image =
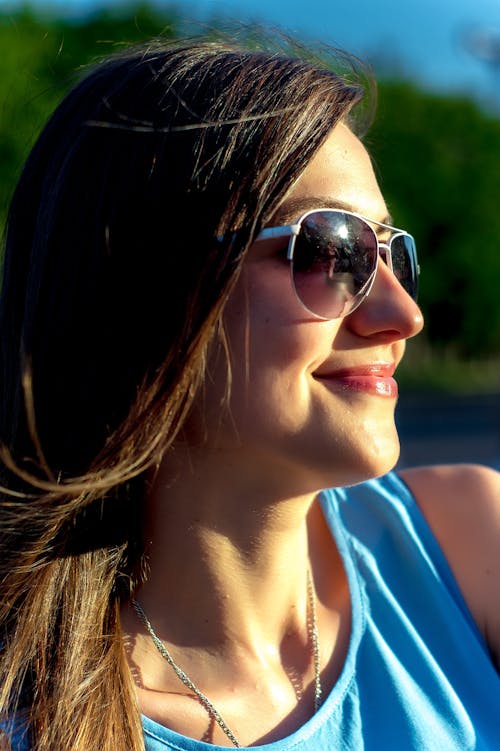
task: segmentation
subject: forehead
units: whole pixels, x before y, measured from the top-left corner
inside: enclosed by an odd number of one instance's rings
[[[378,221],[384,221],[387,216],[387,209],[375,176],[369,155],[362,143],[344,124],[339,124],[331,132],[316,154],[288,193],[275,215],[279,222],[297,220],[301,213],[314,207],[336,206],[346,208]]]

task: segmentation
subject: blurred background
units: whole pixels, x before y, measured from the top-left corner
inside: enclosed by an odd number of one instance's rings
[[[416,236],[422,269],[420,302],[426,318],[426,333],[409,344],[406,360],[399,373],[401,395],[397,415],[402,441],[401,465],[445,461],[480,461],[500,469],[500,0],[408,0],[404,3],[387,0],[286,0],[184,0],[133,4],[109,0],[68,0],[24,3],[0,0],[0,233],[4,224],[8,201],[27,153],[50,111],[88,63],[125,45],[159,35],[173,37],[241,24],[281,27],[303,41],[323,42],[352,51],[372,66],[380,84],[377,120],[364,140],[373,156],[379,180],[395,222]]]

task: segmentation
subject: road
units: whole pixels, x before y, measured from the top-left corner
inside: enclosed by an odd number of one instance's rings
[[[401,456],[397,467],[454,462],[478,462],[500,469],[500,393],[493,394],[460,396],[443,394],[407,394],[401,393],[398,404],[396,418],[401,440]]]

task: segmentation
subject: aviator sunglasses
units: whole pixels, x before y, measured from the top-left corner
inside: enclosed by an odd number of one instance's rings
[[[302,215],[295,224],[266,228],[258,234],[256,241],[289,237],[287,258],[290,262],[292,285],[301,304],[315,316],[326,320],[345,317],[356,309],[370,292],[376,273],[380,256],[413,300],[417,300],[419,268],[414,238],[405,231],[364,217],[350,211],[324,208],[312,210]],[[387,230],[390,235],[387,242],[380,242],[372,225]]]

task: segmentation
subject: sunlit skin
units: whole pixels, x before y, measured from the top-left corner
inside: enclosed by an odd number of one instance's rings
[[[136,594],[157,631],[183,669],[215,705],[243,745],[268,742],[288,735],[312,716],[313,665],[308,647],[306,577],[311,569],[317,600],[323,690],[330,690],[342,668],[349,642],[350,600],[343,565],[315,498],[320,488],[357,482],[387,472],[398,459],[399,445],[393,419],[397,389],[391,375],[403,356],[405,340],[421,331],[422,313],[385,265],[380,263],[370,296],[349,317],[324,322],[307,313],[293,294],[283,241],[259,241],[250,249],[242,274],[226,306],[224,320],[231,360],[232,381],[228,405],[220,406],[227,389],[226,368],[221,357],[212,360],[203,395],[199,397],[183,435],[151,479],[145,510],[145,541],[150,563],[149,579]],[[290,191],[271,225],[294,222],[306,208],[326,206],[345,206],[375,221],[385,221],[388,213],[365,148],[346,126],[337,126]],[[123,609],[122,618],[141,711],[182,734],[227,746],[231,743],[217,726],[211,728],[206,711],[192,697],[154,647],[130,606]],[[455,479],[424,470],[408,477],[414,487],[435,498]],[[458,551],[461,532],[456,530],[452,540],[443,532],[443,547]],[[478,618],[498,616],[484,611],[485,590],[476,604]],[[468,562],[457,552],[459,570]],[[468,581],[466,587],[476,587],[478,580]]]
[[[406,338],[417,334],[422,326],[421,312],[382,262],[370,295],[360,307],[345,319],[321,322],[301,306],[291,286],[285,240],[257,242],[250,251],[242,275],[226,309],[225,323],[232,356],[231,419],[221,413],[219,400],[224,388],[224,365],[215,372],[216,389],[207,384],[202,425],[209,430],[210,445],[217,444],[225,463],[227,454],[243,473],[246,467],[252,467],[253,483],[260,468],[264,482],[276,473],[279,485],[286,476],[292,485],[286,493],[314,491],[322,487],[356,482],[389,470],[398,458],[399,445],[394,423],[397,386],[390,377],[403,356]],[[388,215],[366,150],[346,126],[340,125],[326,142],[290,192],[271,224],[295,221],[307,208],[331,205],[346,206],[380,222]],[[206,405],[213,406],[213,412],[206,417]],[[199,441],[204,431],[199,427]]]

